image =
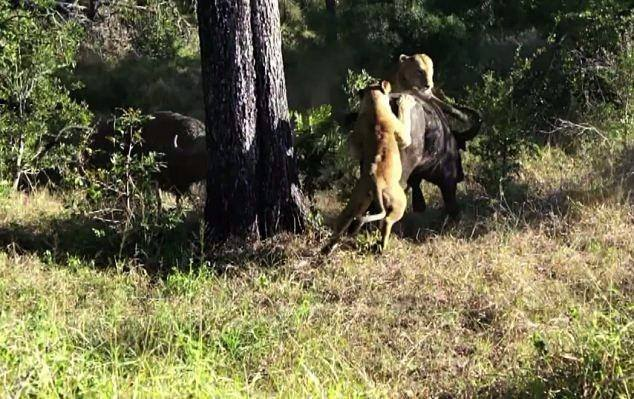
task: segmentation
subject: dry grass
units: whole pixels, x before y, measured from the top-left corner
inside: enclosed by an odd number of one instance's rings
[[[461,221],[447,224],[437,209],[438,195],[427,187],[430,207],[426,216],[409,216],[387,254],[378,257],[367,250],[375,236],[371,232],[349,241],[321,266],[312,256],[322,242],[319,230],[304,237],[280,237],[249,249],[225,250],[208,265],[196,262],[174,265],[157,274],[132,263],[97,269],[91,259],[77,250],[61,261],[41,244],[34,250],[20,242],[24,235],[9,231],[21,225],[36,226],[66,214],[54,196],[40,193],[26,202],[23,197],[12,193],[0,198],[0,239],[6,247],[0,255],[0,381],[2,396],[241,397],[245,396],[328,397],[630,397],[634,389],[634,208],[632,198],[632,152],[614,149],[607,158],[588,153],[574,158],[559,150],[548,148],[525,160],[520,177],[503,198],[488,199],[473,181],[461,189],[461,201],[466,205]],[[328,215],[340,206],[326,195],[317,202]]]

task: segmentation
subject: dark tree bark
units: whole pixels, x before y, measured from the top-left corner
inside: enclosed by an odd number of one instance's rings
[[[329,14],[336,14],[336,8],[337,0],[325,0],[326,6],[326,8]]]
[[[329,20],[328,22],[327,33],[326,39],[328,43],[336,43],[338,34],[337,19],[337,0],[325,0],[326,8]]]
[[[205,216],[211,240],[223,240],[232,235],[250,238],[257,238],[257,192],[256,173],[257,157],[256,126],[255,77],[253,55],[250,0],[220,0],[208,1],[200,0],[198,4],[198,13],[203,85],[206,116],[207,147],[209,156]]]
[[[252,0],[252,21],[254,52],[256,69],[257,119],[257,130],[259,155],[258,168],[258,180],[260,184],[258,213],[261,236],[269,236],[282,230],[291,231],[300,231],[304,229],[305,209],[299,185],[296,158],[293,152],[293,133],[290,125],[285,83],[278,0]]]
[[[209,163],[205,217],[212,240],[222,241],[230,236],[249,238],[267,237],[282,230],[298,232],[305,228],[305,207],[300,189],[295,157],[293,151],[293,136],[289,121],[282,55],[278,0],[198,0],[198,13]]]

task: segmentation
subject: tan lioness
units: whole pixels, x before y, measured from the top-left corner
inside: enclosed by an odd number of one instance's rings
[[[389,82],[384,81],[379,85],[370,86],[363,90],[361,107],[351,139],[353,148],[358,152],[357,156],[361,161],[361,175],[346,206],[337,219],[335,230],[329,243],[322,249],[322,253],[329,253],[336,245],[341,235],[356,218],[362,223],[382,220],[382,237],[380,249],[385,251],[393,224],[402,218],[406,208],[407,200],[405,193],[400,184],[402,169],[399,148],[399,141],[403,149],[411,143],[410,126],[410,113],[415,104],[414,98],[408,95],[402,96],[399,105],[399,115],[397,119],[390,108],[389,95],[391,88]],[[373,215],[363,216],[374,198],[379,205],[379,213]]]
[[[444,112],[455,117],[463,122],[469,122],[469,117],[465,114],[448,103],[444,94],[440,89],[435,88],[434,83],[434,67],[432,59],[426,54],[421,53],[409,56],[404,54],[400,55],[397,71],[391,76],[389,80],[392,86],[392,90],[397,93],[409,93],[423,100],[431,103],[437,106]]]

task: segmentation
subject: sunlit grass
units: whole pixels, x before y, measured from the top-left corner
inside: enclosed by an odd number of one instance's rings
[[[525,159],[517,185],[528,187],[499,199],[477,197],[481,191],[473,181],[461,189],[461,201],[466,205],[461,221],[446,224],[439,215],[437,193],[428,187],[429,215],[413,217],[383,257],[365,250],[373,235],[349,241],[322,265],[313,261],[314,248],[321,246],[317,233],[306,237],[283,237],[263,244],[257,254],[200,264],[197,260],[156,273],[134,261],[124,259],[104,269],[76,252],[65,257],[52,256],[50,251],[21,248],[21,241],[6,243],[7,232],[0,232],[5,247],[0,256],[0,396],[79,397],[405,397],[630,397],[634,391],[634,353],[634,212],[627,158],[614,151],[608,168],[549,147]],[[13,225],[45,225],[50,218],[67,217],[58,197],[44,192],[30,197],[8,192],[0,198],[0,229],[11,230]],[[321,199],[322,208],[334,213],[340,205]],[[410,234],[418,225],[419,235]]]

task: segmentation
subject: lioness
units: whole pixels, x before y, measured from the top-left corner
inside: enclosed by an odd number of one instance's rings
[[[432,59],[426,54],[421,53],[409,56],[404,54],[400,55],[398,67],[397,71],[391,76],[389,80],[395,93],[409,93],[424,101],[429,102],[437,106],[444,112],[455,117],[462,122],[469,123],[469,117],[458,109],[448,103],[444,94],[440,89],[435,88],[434,83],[434,67]]]
[[[361,175],[346,206],[337,219],[334,233],[328,244],[322,249],[322,253],[330,253],[334,248],[343,232],[348,228],[355,218],[362,224],[368,222],[382,220],[382,237],[380,249],[385,251],[393,224],[402,218],[406,208],[407,200],[405,193],[400,184],[402,169],[399,148],[399,141],[403,149],[411,143],[410,126],[411,120],[410,113],[415,104],[414,97],[402,95],[399,102],[398,119],[393,113],[390,107],[390,94],[391,88],[389,82],[384,81],[379,85],[370,86],[363,90],[361,107],[352,136],[352,148],[357,152],[356,156],[361,160]],[[375,198],[379,206],[379,213],[367,216],[362,216]]]

